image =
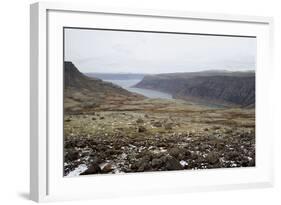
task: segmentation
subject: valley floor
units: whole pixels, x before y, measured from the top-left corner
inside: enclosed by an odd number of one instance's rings
[[[86,174],[135,172],[168,170],[201,169],[235,167],[248,167],[255,166],[255,114],[254,109],[241,109],[237,108],[229,109],[212,109],[205,107],[178,101],[150,100],[146,100],[120,106],[114,108],[110,105],[89,114],[66,114],[64,121],[64,170],[65,176],[74,176]]]

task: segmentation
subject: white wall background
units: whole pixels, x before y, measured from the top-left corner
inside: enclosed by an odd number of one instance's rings
[[[0,10],[0,98],[0,204],[31,204],[32,202],[28,200],[29,184],[29,4],[35,2],[28,0],[1,0]],[[273,16],[275,21],[275,71],[272,76],[275,86],[273,100],[275,120],[272,123],[272,127],[275,131],[275,163],[276,183],[275,188],[265,189],[242,190],[218,192],[196,193],[179,194],[177,195],[141,197],[133,198],[123,198],[93,201],[75,202],[68,202],[64,204],[90,204],[94,203],[99,204],[165,204],[226,204],[230,205],[235,204],[281,204],[281,199],[280,195],[281,191],[281,162],[280,158],[281,154],[281,131],[279,130],[281,123],[281,91],[281,63],[280,59],[281,47],[281,6],[278,0],[159,0],[92,0],[91,2],[101,6],[157,9],[180,10],[253,15]]]

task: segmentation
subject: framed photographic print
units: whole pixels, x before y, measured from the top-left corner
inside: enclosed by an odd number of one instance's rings
[[[273,180],[272,146],[273,140],[270,125],[271,113],[265,109],[271,104],[267,97],[270,88],[271,66],[272,28],[273,20],[268,17],[260,17],[197,13],[178,11],[161,11],[100,8],[90,5],[51,3],[36,3],[31,6],[31,195],[31,199],[37,201],[63,200],[134,195],[142,194],[179,192],[272,186]]]

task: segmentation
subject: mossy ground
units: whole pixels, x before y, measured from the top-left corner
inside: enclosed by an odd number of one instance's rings
[[[148,99],[144,100],[132,101],[128,102],[120,101],[111,101],[90,112],[83,112],[74,114],[66,113],[64,117],[65,174],[66,175],[76,167],[81,164],[85,164],[89,167],[101,167],[91,172],[87,174],[150,171],[171,170],[186,169],[199,169],[233,167],[242,167],[255,166],[255,109],[229,108],[225,108],[219,109],[178,100]]]

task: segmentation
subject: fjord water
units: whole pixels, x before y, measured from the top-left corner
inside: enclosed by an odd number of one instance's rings
[[[162,92],[154,90],[140,88],[132,87],[142,80],[143,79],[124,79],[120,80],[112,79],[107,79],[103,81],[105,81],[110,82],[123,88],[131,92],[137,93],[145,96],[149,98],[157,98],[168,99],[172,99],[172,95],[171,95],[167,93]]]

